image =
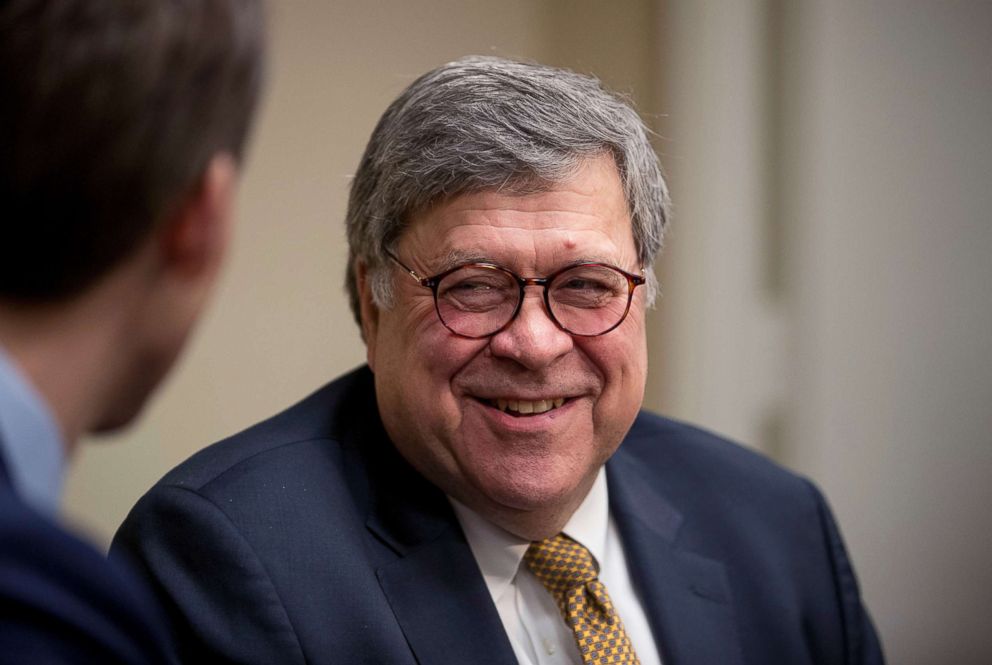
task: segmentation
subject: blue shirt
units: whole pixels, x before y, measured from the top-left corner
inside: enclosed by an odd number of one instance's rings
[[[12,484],[22,500],[39,512],[54,518],[59,511],[64,479],[65,449],[61,432],[48,404],[8,355],[0,348],[0,454]]]

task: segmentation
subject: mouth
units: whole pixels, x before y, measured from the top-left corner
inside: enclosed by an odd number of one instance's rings
[[[515,417],[525,417],[543,414],[561,407],[568,402],[568,398],[555,398],[536,400],[526,400],[495,398],[497,399],[480,399],[484,404]]]

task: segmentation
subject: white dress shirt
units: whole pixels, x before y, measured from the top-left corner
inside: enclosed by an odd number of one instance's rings
[[[583,665],[572,631],[565,623],[552,596],[522,561],[531,542],[519,538],[494,525],[457,501],[449,497],[497,609],[518,661],[522,665]],[[602,468],[588,495],[565,526],[564,533],[587,548],[599,565],[599,575],[625,627],[626,632],[642,665],[661,665],[660,656],[643,607],[630,578],[620,537],[609,511],[607,482],[605,472]]]
[[[0,346],[0,454],[11,481],[20,498],[36,510],[54,518],[58,514],[62,491],[65,455],[61,432],[47,403],[13,361]]]

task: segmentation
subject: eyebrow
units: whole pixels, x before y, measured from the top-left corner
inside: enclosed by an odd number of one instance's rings
[[[444,254],[434,270],[434,275],[468,263],[487,263],[510,269],[510,267],[492,257],[473,251],[453,249]],[[619,266],[611,260],[600,255],[584,255],[575,258],[565,263],[561,263],[555,270],[568,266],[586,263],[597,263],[620,267],[626,270],[623,266]],[[638,266],[635,271],[642,271],[643,267]]]
[[[443,272],[460,265],[468,263],[489,263],[499,265],[503,265],[491,257],[483,255],[478,253],[454,249],[456,250],[449,250],[441,259],[436,267],[435,272],[438,273]]]

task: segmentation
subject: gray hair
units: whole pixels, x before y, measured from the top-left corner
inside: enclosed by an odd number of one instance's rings
[[[669,216],[668,190],[642,120],[626,99],[605,90],[597,79],[562,69],[492,57],[470,56],[442,66],[418,78],[386,110],[372,134],[351,187],[346,223],[350,254],[346,282],[354,315],[361,326],[355,264],[359,259],[367,265],[375,306],[391,307],[393,282],[386,270],[387,254],[401,235],[411,216],[441,201],[470,192],[494,190],[522,193],[545,191],[568,179],[586,158],[609,153],[616,162],[630,212],[634,239],[641,264],[647,273],[648,303],[652,304],[658,287],[652,268]]]

